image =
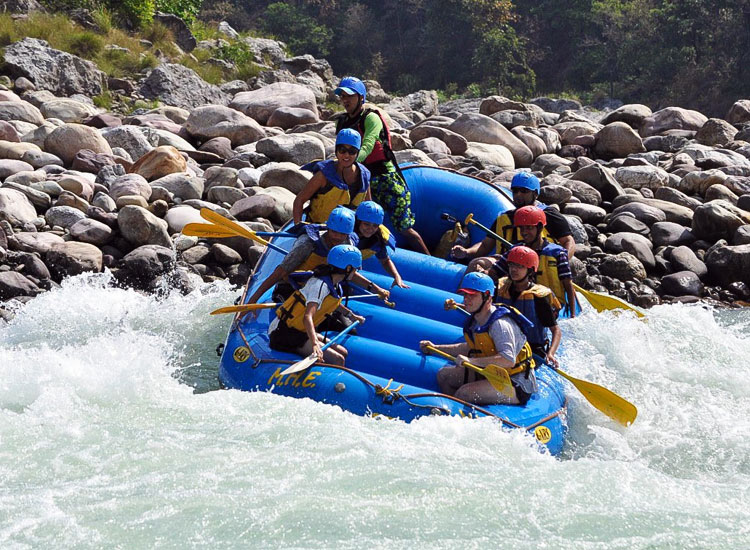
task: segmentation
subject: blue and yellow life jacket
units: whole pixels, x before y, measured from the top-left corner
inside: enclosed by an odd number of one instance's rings
[[[515,209],[507,211],[499,216],[496,221],[494,231],[512,244],[522,242],[519,228],[514,226],[512,214],[515,214]],[[546,227],[542,227],[542,237],[554,243],[558,242],[550,236]],[[496,246],[496,253],[502,255],[504,243],[497,241]],[[534,205],[542,210],[546,210],[549,206],[538,202]]]
[[[323,224],[334,209],[338,206],[346,206],[353,210],[364,200],[370,187],[370,172],[363,164],[357,163],[359,169],[360,179],[357,185],[352,187],[357,191],[352,195],[352,188],[340,176],[336,167],[336,160],[325,160],[307,164],[302,168],[313,173],[322,172],[326,179],[326,183],[310,200],[307,212],[307,218],[310,222]]]
[[[316,267],[327,263],[327,256],[330,249],[325,243],[323,237],[325,233],[325,226],[317,224],[309,224],[304,226],[304,231],[313,243],[314,249],[312,253],[301,265],[297,267],[296,271],[307,271],[312,270]],[[349,233],[349,243],[357,247],[359,239],[355,233]]]
[[[293,294],[276,310],[277,317],[289,327],[301,331],[305,332],[304,321],[304,316],[307,305],[304,297],[299,290],[295,290]],[[318,306],[317,310],[313,316],[313,323],[316,328],[324,319],[327,315],[337,309],[342,302],[343,294],[343,288],[341,284],[334,284],[332,280],[331,276],[323,276],[318,279],[324,281],[330,292]],[[314,280],[316,278],[310,278],[308,282]]]
[[[497,355],[497,350],[490,334],[489,329],[495,321],[507,315],[519,326],[524,334],[534,328],[530,321],[514,308],[500,305],[496,307],[486,322],[482,325],[472,330],[471,326],[474,318],[469,319],[464,327],[464,337],[470,349],[468,357],[487,357]],[[524,344],[522,349],[515,358],[515,367],[508,371],[509,376],[520,373],[528,369],[532,369],[536,367],[531,348],[527,339]]]
[[[555,314],[561,309],[561,305],[555,295],[548,287],[538,284],[534,284],[529,288],[521,292],[514,300],[511,296],[510,291],[513,283],[509,277],[503,277],[498,283],[496,301],[502,305],[514,307],[534,325],[526,334],[529,344],[533,346],[545,346],[547,342],[547,328],[540,323],[536,310],[535,298],[543,299],[547,301]]]
[[[385,259],[389,257],[388,247],[393,252],[396,248],[396,242],[394,237],[388,229],[388,228],[381,224],[376,232],[373,236],[375,238],[367,238],[359,237],[359,247],[364,261],[374,255],[379,259]]]

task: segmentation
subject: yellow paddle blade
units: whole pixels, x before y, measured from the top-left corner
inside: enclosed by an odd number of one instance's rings
[[[221,215],[207,208],[202,208],[200,211],[201,216],[205,219],[230,231],[234,231],[236,235],[248,238],[266,246],[268,246],[269,242],[259,236],[253,231],[238,223],[228,219]]]
[[[491,364],[484,368],[479,367],[469,362],[464,362],[462,366],[472,369],[486,377],[492,386],[499,392],[509,397],[515,397],[515,391],[512,385],[507,371],[501,367]],[[427,351],[449,360],[454,360],[455,357],[432,346],[427,346]]]
[[[208,238],[221,238],[234,237],[238,236],[236,232],[227,230],[227,229],[214,224],[192,223],[187,223],[182,230],[182,234],[190,236],[194,236]]]
[[[645,317],[645,313],[638,308],[615,296],[600,293],[586,290],[574,283],[573,285],[576,291],[583,295],[590,304],[599,312],[617,309],[625,309],[633,311],[640,318]]]
[[[495,390],[507,397],[512,398],[516,396],[515,390],[513,387],[507,370],[499,366],[492,364],[487,365],[485,368],[479,368],[472,365],[467,362],[463,362],[464,366],[468,366],[482,375],[488,380]]]
[[[233,313],[244,312],[275,307],[279,305],[278,303],[261,303],[259,304],[247,304],[228,306],[222,307],[215,310],[210,313],[210,315],[215,315]]]
[[[551,369],[555,372],[570,381],[581,393],[589,402],[593,406],[612,419],[626,427],[633,423],[637,415],[637,409],[633,404],[606,388],[591,382],[575,378],[559,369]]]

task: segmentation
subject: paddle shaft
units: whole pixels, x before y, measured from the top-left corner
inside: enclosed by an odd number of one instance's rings
[[[515,391],[512,386],[509,375],[506,370],[501,367],[497,367],[497,372],[492,373],[467,361],[463,361],[462,366],[473,370],[485,376],[496,390],[506,395],[510,395],[512,389],[512,394],[515,395]],[[432,346],[426,346],[427,350],[443,358],[455,361],[455,357]],[[505,374],[496,374],[501,371]]]
[[[292,374],[304,370],[316,362],[319,358],[314,353],[292,365],[280,373],[281,375]],[[321,351],[324,351],[341,340],[353,329],[360,324],[360,321],[356,321],[347,327],[337,335],[322,346]]]
[[[240,305],[226,306],[215,310],[210,313],[212,315],[252,311],[260,309],[265,309],[279,306],[283,303],[277,303],[242,304]],[[377,297],[377,294],[364,294],[360,295],[350,296],[346,298],[349,300]]]
[[[238,223],[228,219],[221,215],[206,208],[201,208],[200,213],[203,218],[217,225],[227,229],[235,231],[238,235],[252,240],[283,254],[287,253],[284,249],[260,237],[253,231]]]

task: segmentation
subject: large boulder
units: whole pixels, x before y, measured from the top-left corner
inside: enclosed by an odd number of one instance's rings
[[[167,231],[168,226],[167,222],[157,217],[144,208],[133,205],[123,206],[119,213],[117,219],[119,231],[127,241],[137,246],[149,244],[172,248],[172,242]]]
[[[596,141],[594,150],[598,157],[605,159],[618,158],[624,158],[631,154],[642,152],[646,151],[641,138],[626,122],[610,122],[595,135]]]
[[[261,124],[265,125],[273,113],[280,107],[290,107],[307,109],[317,114],[317,102],[314,94],[309,88],[296,84],[279,82],[251,91],[238,93],[232,100],[229,106],[254,119]]]
[[[44,117],[39,109],[31,103],[24,101],[0,101],[0,120],[7,121],[21,121],[38,126],[44,123]]]
[[[178,46],[185,52],[190,52],[196,47],[197,43],[196,39],[185,22],[179,17],[170,13],[164,13],[157,11],[154,15],[154,20],[159,22],[170,30]]]
[[[138,247],[126,255],[122,260],[123,266],[137,279],[144,281],[149,281],[162,274],[170,271],[175,268],[176,258],[176,253],[171,246],[155,245],[146,244]]]
[[[206,105],[195,109],[191,112],[184,125],[188,133],[201,140],[206,140],[218,137],[225,137],[229,139],[234,147],[254,142],[266,136],[265,132],[258,122],[235,109],[220,105]]]
[[[14,189],[4,188],[0,188],[0,221],[6,221],[13,226],[20,227],[27,223],[33,222],[37,217],[36,211],[33,205],[27,196],[23,193]]]
[[[112,155],[112,150],[109,144],[99,132],[94,128],[79,124],[67,124],[52,131],[46,138],[44,142],[44,148],[46,152],[51,153],[55,155],[64,161],[66,165],[70,165],[79,151],[83,149],[87,149],[96,153],[103,153],[108,155]]]
[[[444,142],[449,148],[452,155],[463,155],[466,151],[468,144],[467,140],[459,134],[448,129],[430,125],[428,122],[417,126],[410,130],[409,135],[410,140],[415,143],[423,139],[430,138],[437,138]]]
[[[696,208],[692,222],[692,232],[697,238],[712,242],[722,239],[731,240],[736,230],[741,226],[750,223],[750,214],[723,200],[714,200]]]
[[[660,134],[669,130],[690,130],[697,131],[707,122],[708,118],[699,112],[678,107],[668,107],[658,111],[643,119],[639,134],[643,137],[646,137]]]
[[[623,122],[635,129],[640,128],[644,119],[652,114],[652,110],[647,106],[640,104],[626,104],[606,114],[599,122],[605,125],[615,122]]]
[[[649,165],[642,165],[638,166],[623,166],[617,169],[615,173],[615,178],[623,188],[638,189],[644,188],[655,189],[669,184],[669,174],[664,170],[658,167]]]
[[[88,243],[70,241],[51,246],[45,255],[45,263],[49,268],[52,276],[58,281],[62,280],[65,276],[71,276],[91,271],[98,272],[102,272],[103,262],[103,252],[97,247]]]
[[[83,102],[68,98],[57,98],[42,103],[40,107],[41,112],[45,118],[55,118],[63,121],[67,123],[81,123],[88,118],[98,114],[98,109],[92,105]]]
[[[616,255],[610,255],[604,258],[599,267],[600,272],[604,275],[623,281],[643,280],[648,276],[642,263],[633,255],[627,252],[622,252]]]
[[[510,150],[502,145],[473,142],[469,142],[466,150],[464,156],[471,159],[477,160],[486,166],[491,165],[497,166],[507,170],[515,170],[514,158]]]
[[[734,125],[750,122],[750,100],[746,99],[742,99],[735,102],[730,109],[725,118],[727,122]]]
[[[141,157],[137,162],[133,164],[128,172],[138,174],[150,181],[160,178],[169,174],[185,172],[187,169],[187,163],[185,159],[178,150],[171,146],[161,146],[155,148]]]
[[[664,276],[661,281],[661,289],[663,293],[674,296],[701,296],[703,292],[703,285],[698,276],[691,271],[683,270]]]
[[[259,140],[256,145],[256,151],[265,155],[274,161],[283,162],[285,161],[300,165],[305,164],[313,160],[325,158],[325,148],[319,139],[303,134],[284,134],[276,136],[270,137]]]
[[[170,105],[190,109],[208,104],[215,104],[226,105],[229,101],[229,97],[217,87],[204,81],[200,76],[191,69],[182,65],[165,63],[152,70],[145,79],[140,82],[140,94],[149,99],[156,99]]]
[[[530,149],[508,129],[494,119],[478,113],[465,113],[460,116],[449,126],[449,130],[457,133],[471,142],[502,146],[511,152],[515,167],[529,167],[534,159]]]
[[[117,127],[100,129],[100,133],[112,148],[119,147],[126,150],[134,162],[154,148],[155,143],[150,142],[140,127],[131,125],[122,125]],[[158,139],[153,140],[158,143]]]
[[[267,121],[267,126],[275,126],[287,130],[299,125],[314,123],[319,121],[317,114],[309,109],[290,107],[283,106],[277,109],[273,112]]]
[[[580,169],[570,176],[570,180],[575,180],[582,181],[590,185],[600,193],[603,200],[612,202],[616,197],[626,194],[624,190],[617,180],[613,171],[597,163],[593,163]]]
[[[31,81],[38,89],[48,90],[59,96],[70,96],[74,94],[83,94],[89,96],[95,96],[101,94],[105,88],[106,74],[97,68],[94,63],[65,52],[51,48],[46,41],[33,38],[26,38],[5,47],[4,52],[5,70],[15,78],[24,77]]]
[[[750,244],[734,246],[728,246],[724,243],[720,243],[708,250],[706,254],[705,260],[711,279],[725,286],[738,281],[750,284]]]
[[[717,118],[712,118],[707,120],[705,124],[697,131],[695,138],[698,142],[705,145],[722,147],[733,140],[738,131],[734,126],[728,122]]]

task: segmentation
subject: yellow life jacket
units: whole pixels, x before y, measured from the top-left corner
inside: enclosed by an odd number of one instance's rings
[[[533,345],[544,345],[547,339],[546,329],[539,321],[536,309],[535,298],[545,299],[555,313],[561,309],[561,304],[551,290],[547,287],[539,284],[535,284],[520,293],[515,299],[511,297],[510,290],[512,286],[512,280],[508,277],[504,277],[499,280],[496,298],[497,302],[506,306],[512,306],[518,309],[534,326],[530,331],[526,333],[529,343]]]
[[[323,240],[323,236],[326,232],[325,227],[317,224],[309,224],[304,226],[305,234],[313,241],[314,249],[310,256],[301,264],[296,269],[296,271],[312,271],[316,266],[327,264],[327,255],[330,250]],[[359,239],[355,233],[351,233],[347,244],[351,244],[357,246]]]
[[[307,305],[304,297],[300,291],[296,290],[276,311],[277,317],[289,327],[304,332],[304,316]],[[343,293],[341,285],[335,285],[329,275],[319,278],[325,282],[328,287],[330,292],[318,306],[317,310],[313,316],[313,323],[316,328],[324,319],[327,315],[337,309],[341,303]],[[309,280],[314,281],[315,277]]]
[[[510,210],[500,215],[497,219],[495,225],[495,232],[504,238],[512,244],[518,243],[522,241],[519,228],[514,226],[510,213],[514,213],[516,210]],[[551,242],[558,243],[555,239],[551,237],[546,227],[542,227],[542,238],[546,239]],[[496,247],[496,254],[502,254],[505,245],[501,242],[497,240]],[[544,210],[546,205],[539,204],[535,205]]]
[[[510,315],[513,320],[519,325],[524,333],[531,328],[530,321],[513,308],[505,306],[497,306],[495,310],[490,316],[486,323],[472,330],[471,326],[473,318],[468,321],[464,328],[464,337],[470,349],[469,357],[487,357],[497,355],[497,351],[493,340],[488,330],[496,320],[506,315]],[[515,366],[508,371],[509,377],[529,369],[534,369],[536,366],[529,343],[526,341],[515,359]]]
[[[536,280],[537,284],[547,287],[551,290],[562,305],[567,304],[567,297],[563,286],[558,274],[557,263],[557,256],[560,250],[564,250],[560,245],[548,242],[546,242],[541,250],[536,251],[539,256],[539,267],[537,271]]]
[[[359,191],[352,197],[350,193],[350,186],[339,176],[334,160],[327,160],[303,167],[315,173],[321,171],[326,179],[326,183],[310,200],[308,208],[308,222],[324,224],[333,210],[338,206],[345,206],[354,210],[365,198],[370,186],[370,172],[365,166],[358,163],[360,174]]]
[[[384,259],[388,257],[387,248],[389,247],[393,250],[395,250],[396,244],[395,239],[387,227],[381,224],[375,234],[376,238],[372,244],[365,248],[361,248],[369,239],[360,238],[360,249],[363,261],[375,255],[377,255],[379,259]]]

